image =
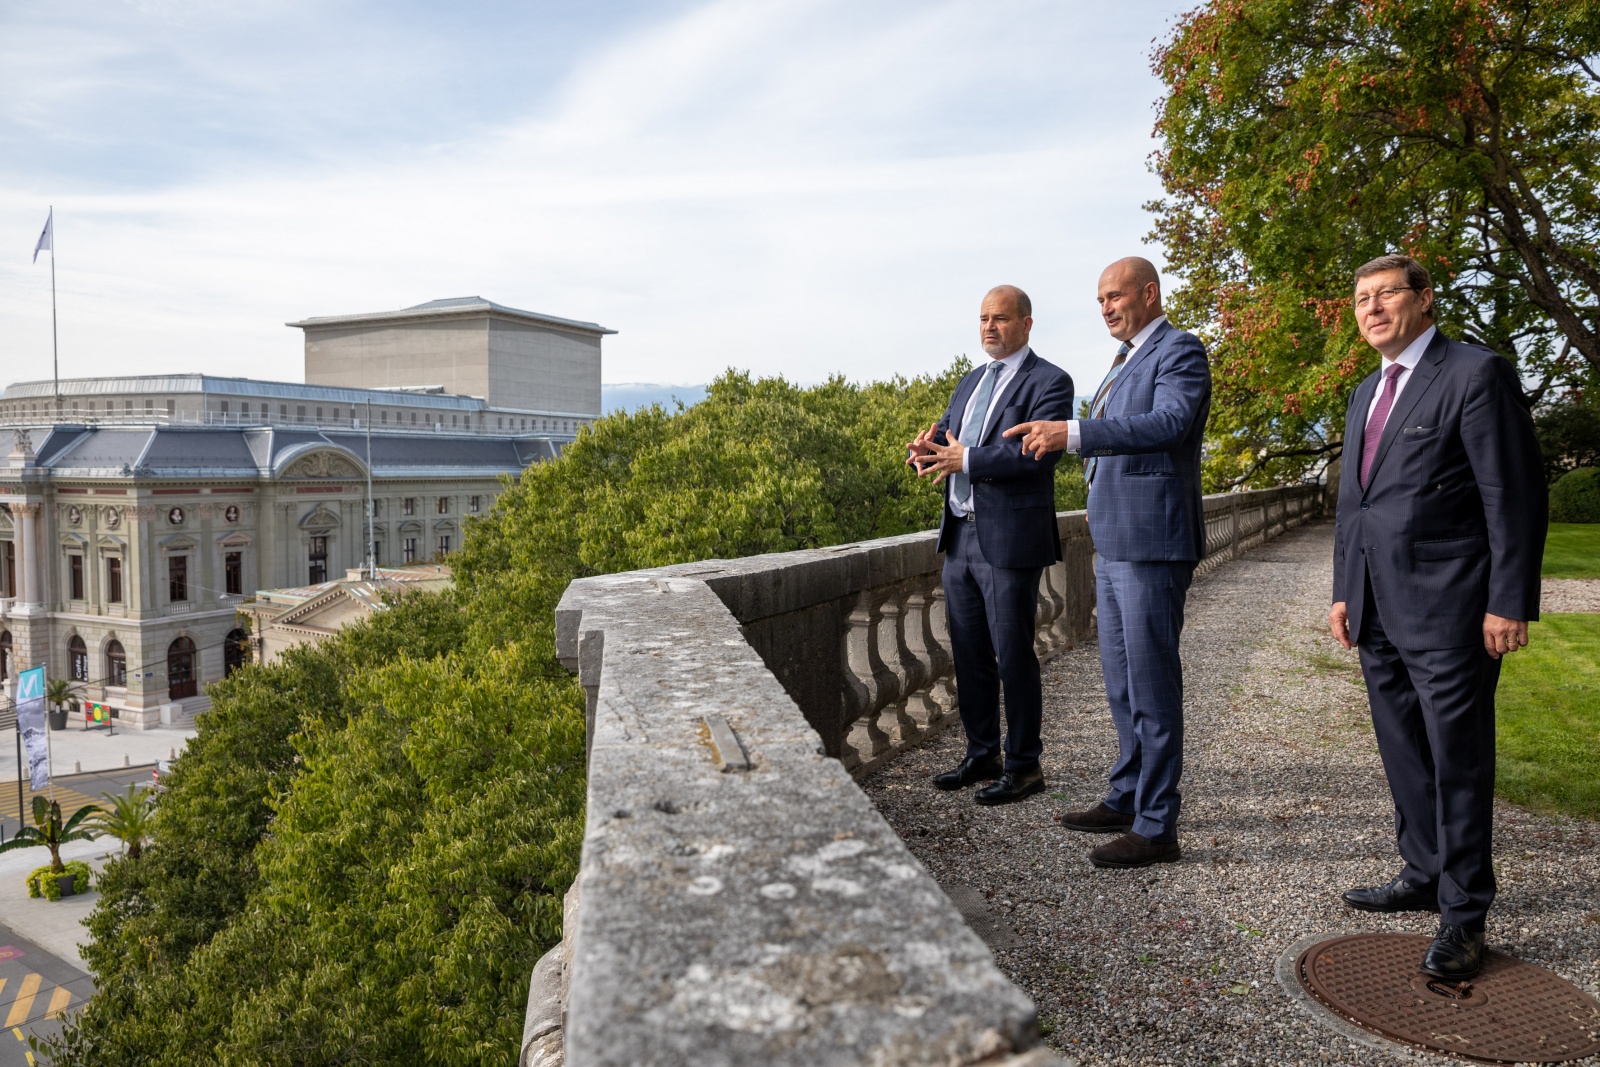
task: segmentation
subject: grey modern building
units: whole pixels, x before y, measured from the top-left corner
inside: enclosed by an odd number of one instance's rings
[[[67,380],[13,384],[0,397],[0,499],[0,676],[9,695],[16,670],[43,663],[51,677],[72,679],[81,698],[109,704],[127,727],[185,720],[208,704],[203,684],[224,677],[250,654],[238,607],[258,590],[313,586],[362,566],[372,541],[378,565],[402,565],[446,556],[459,545],[464,525],[488,510],[506,478],[555,455],[599,410],[600,327],[514,311],[471,298],[489,311],[306,320],[307,367],[324,340],[312,324],[371,319],[384,325],[369,350],[370,373],[358,374],[359,358],[346,350],[329,357],[338,374],[388,386],[282,383],[196,374]],[[594,346],[569,359],[523,360],[522,376],[505,385],[495,367],[519,366],[498,341],[471,350],[463,335],[494,333],[501,319],[518,317],[553,322],[571,335],[592,337]],[[363,350],[361,327],[338,327],[331,348]],[[405,338],[407,329],[441,342],[430,364],[426,347]],[[375,514],[369,536],[366,519],[369,484]],[[479,385],[481,395],[446,391]]]

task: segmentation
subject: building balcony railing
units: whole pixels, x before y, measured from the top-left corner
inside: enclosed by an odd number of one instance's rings
[[[570,585],[557,609],[558,653],[587,691],[589,763],[586,830],[579,876],[569,896],[563,942],[534,969],[524,1039],[523,1064],[542,1063],[562,1049],[568,1066],[760,1062],[766,1067],[823,1063],[920,1062],[1044,1064],[1032,1002],[998,970],[986,947],[853,781],[955,720],[957,701],[933,532],[834,547],[585,578]],[[1064,560],[1044,573],[1039,588],[1037,647],[1042,659],[1094,638],[1094,554],[1083,512],[1059,514]],[[1206,570],[1322,511],[1321,485],[1208,496]]]

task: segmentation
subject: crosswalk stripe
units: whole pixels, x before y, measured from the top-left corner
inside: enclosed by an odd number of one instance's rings
[[[6,1027],[15,1027],[28,1019],[35,998],[42,982],[41,976],[36,973],[30,973],[24,977],[17,996],[5,1023]]]
[[[59,1017],[70,1005],[72,993],[66,988],[59,986],[53,991],[46,1015],[46,1019],[54,1019]]]
[[[85,806],[97,802],[96,798],[92,798],[78,791],[65,788],[56,788],[55,793],[56,800],[61,806],[64,818],[69,818],[71,814]],[[0,786],[0,816],[11,818],[18,818],[18,809],[15,789],[7,790]],[[32,793],[24,795],[23,809],[28,815],[31,822],[32,802]],[[38,794],[48,796],[48,792]]]

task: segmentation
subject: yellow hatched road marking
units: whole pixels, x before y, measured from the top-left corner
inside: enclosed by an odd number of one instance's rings
[[[14,1028],[29,1018],[33,1003],[42,982],[42,977],[36,973],[30,973],[24,977],[17,996],[8,1015],[5,1025]]]
[[[80,792],[70,789],[59,787],[55,790],[55,799],[61,806],[64,819],[83,807],[96,802],[96,798],[92,798]],[[0,816],[11,818],[18,818],[18,809],[14,781],[8,791],[0,782]],[[33,793],[29,792],[24,795],[23,811],[27,813],[31,824],[32,800]],[[37,794],[48,797],[48,791]]]
[[[58,1018],[67,1008],[70,1004],[72,994],[67,988],[59,986],[52,993],[46,1015],[47,1019]]]

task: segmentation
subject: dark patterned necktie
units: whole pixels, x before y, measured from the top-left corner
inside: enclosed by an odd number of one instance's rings
[[[1103,417],[1108,395],[1112,385],[1132,349],[1129,343],[1123,342],[1117,351],[1111,368],[1099,387],[1091,404],[1091,418],[1099,418]],[[1085,460],[1085,482],[1092,482],[1099,457],[1090,457]]]
[[[1360,486],[1364,491],[1368,486],[1371,468],[1379,446],[1385,425],[1396,395],[1398,378],[1405,368],[1396,362],[1387,369],[1380,397],[1369,418],[1364,432],[1359,479]]]

